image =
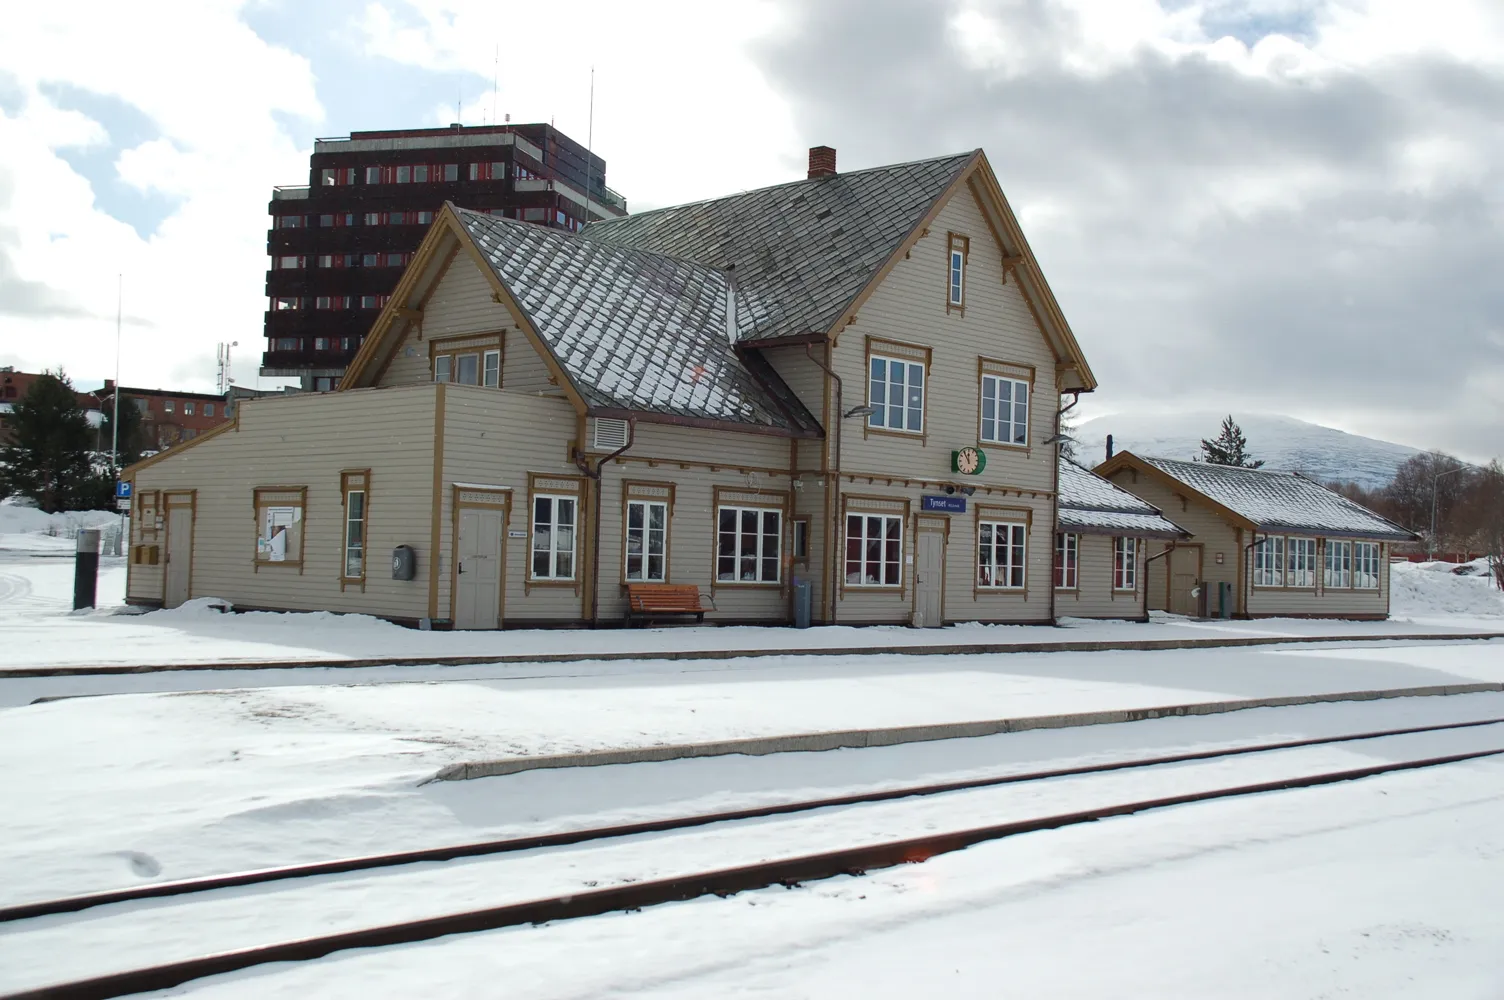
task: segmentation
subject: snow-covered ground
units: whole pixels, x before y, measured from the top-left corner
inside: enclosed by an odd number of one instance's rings
[[[1496,903],[1504,889],[1504,764],[1478,762],[1339,785],[1189,806],[987,843],[914,865],[806,885],[651,907],[643,911],[460,936],[396,948],[340,953],[315,962],[253,970],[189,985],[182,994],[209,1000],[447,996],[723,998],[926,997],[1098,1000],[1103,997],[1152,997],[1167,1000],[1317,1000],[1321,998],[1494,998],[1504,995],[1504,912]]]

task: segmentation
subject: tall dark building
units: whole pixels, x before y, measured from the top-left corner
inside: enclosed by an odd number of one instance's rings
[[[307,186],[276,187],[270,205],[268,296],[262,376],[299,377],[307,390],[333,389],[444,202],[571,231],[592,220],[626,215],[626,200],[605,185],[605,161],[546,123],[351,133],[348,138],[316,140]]]

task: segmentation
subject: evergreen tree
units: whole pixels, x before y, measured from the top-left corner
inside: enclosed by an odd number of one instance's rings
[[[44,372],[15,405],[12,416],[13,444],[0,449],[0,493],[31,497],[44,512],[93,508],[99,501],[101,475],[90,459],[95,436],[64,372]]]
[[[1207,463],[1256,469],[1263,466],[1263,460],[1252,460],[1247,451],[1247,441],[1230,414],[1222,423],[1220,435],[1214,439],[1205,439],[1201,441],[1202,455],[1201,460]]]

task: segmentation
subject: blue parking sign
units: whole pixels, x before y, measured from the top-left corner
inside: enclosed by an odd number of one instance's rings
[[[118,498],[129,499],[132,495],[132,484],[128,481],[117,481],[115,489],[115,496]]]

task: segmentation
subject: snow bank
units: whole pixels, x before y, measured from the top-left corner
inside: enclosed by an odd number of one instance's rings
[[[1420,620],[1446,618],[1479,619],[1504,619],[1504,593],[1497,589],[1487,575],[1486,561],[1478,560],[1473,563],[1459,565],[1439,562],[1397,563],[1392,566],[1391,579],[1392,583],[1391,616],[1403,620]],[[1467,572],[1459,575],[1459,568]]]
[[[7,501],[0,503],[0,550],[40,553],[71,551],[78,531],[82,528],[110,529],[120,525],[120,515],[112,511],[76,511],[48,514],[34,507]]]

